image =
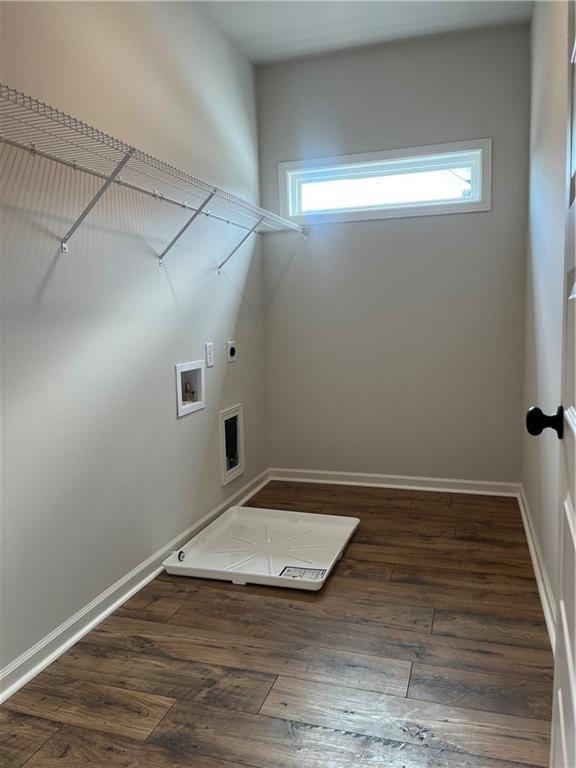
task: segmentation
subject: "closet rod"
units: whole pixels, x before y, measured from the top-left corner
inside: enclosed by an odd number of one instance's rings
[[[104,181],[110,178],[105,174],[81,165],[73,161],[65,160],[52,155],[33,146],[22,144],[13,140],[0,136],[0,141],[6,144],[25,151],[31,154],[82,172]],[[135,191],[178,207],[197,212],[200,206],[196,207],[184,201],[173,198],[163,193],[155,192],[126,181],[120,178],[114,178],[112,184]],[[252,230],[251,226],[234,221],[210,211],[201,210],[200,214],[248,231]],[[280,232],[287,230],[264,220],[263,225],[273,229],[273,231]],[[302,229],[294,230],[305,234]]]
[[[306,235],[307,231],[304,227],[208,183],[137,149],[81,121],[0,82],[0,142],[100,179],[103,183],[61,240],[62,252],[68,252],[68,241],[86,218],[103,195],[114,184],[188,210],[193,213],[159,256],[160,262],[193,222],[201,215],[239,227],[247,234],[224,261],[220,263],[220,269],[252,233],[261,234],[291,231]]]

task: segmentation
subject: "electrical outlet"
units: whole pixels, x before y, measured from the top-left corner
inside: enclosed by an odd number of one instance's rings
[[[237,341],[227,341],[227,362],[235,362],[238,358],[239,353]]]
[[[214,342],[205,342],[205,353],[206,367],[212,367],[215,365]]]

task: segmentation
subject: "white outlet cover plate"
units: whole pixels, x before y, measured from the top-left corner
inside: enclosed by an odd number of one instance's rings
[[[171,554],[163,563],[168,574],[229,581],[243,585],[250,583],[316,591],[322,587],[360,522],[358,518],[313,514],[292,511],[235,506],[226,511],[178,551]]]
[[[206,367],[213,367],[215,363],[214,346],[214,342],[205,342],[205,355]]]
[[[235,341],[227,341],[227,358],[228,362],[235,362],[238,358],[239,354],[238,343]]]

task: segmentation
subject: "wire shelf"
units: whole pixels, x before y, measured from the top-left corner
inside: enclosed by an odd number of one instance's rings
[[[293,231],[305,234],[306,230],[298,224],[257,206],[191,175],[76,119],[5,84],[0,83],[0,141],[100,178],[104,183],[99,192],[62,240],[64,251],[68,239],[110,184],[123,186],[189,210],[192,217],[163,254],[162,258],[197,215],[211,217],[238,227],[249,233],[263,234],[272,232]]]

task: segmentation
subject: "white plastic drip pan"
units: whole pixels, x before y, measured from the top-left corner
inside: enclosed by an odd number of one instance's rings
[[[229,509],[197,535],[180,550],[174,553],[162,564],[168,573],[199,578],[226,580],[238,584],[252,583],[310,590],[320,590],[359,523],[358,518],[236,506]]]

